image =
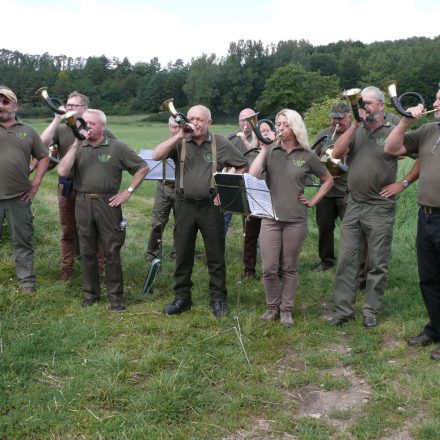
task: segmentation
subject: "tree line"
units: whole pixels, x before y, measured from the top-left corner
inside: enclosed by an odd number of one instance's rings
[[[180,58],[162,67],[157,58],[133,64],[126,58],[122,60],[100,56],[84,58],[73,58],[62,55],[31,55],[5,49],[0,50],[0,82],[12,88],[18,94],[21,116],[44,116],[48,110],[34,92],[42,86],[48,86],[49,95],[64,100],[71,91],[76,90],[91,97],[91,105],[113,115],[140,113],[158,114],[160,104],[172,96],[176,108],[183,112],[193,104],[202,103],[208,106],[217,120],[235,120],[240,110],[246,107],[253,107],[267,117],[271,117],[282,108],[293,108],[304,114],[311,106],[328,98],[336,98],[346,89],[371,85],[379,86],[388,80],[398,79],[398,92],[415,91],[423,95],[429,105],[433,102],[440,77],[440,36],[435,38],[415,37],[402,40],[367,43],[352,40],[315,46],[304,40],[289,40],[266,46],[260,41],[242,40],[230,43],[226,57],[218,57],[214,54],[203,54],[185,64]]]

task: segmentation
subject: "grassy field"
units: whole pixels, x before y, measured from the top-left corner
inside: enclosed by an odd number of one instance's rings
[[[59,283],[59,232],[56,195],[57,178],[53,170],[46,177],[33,205],[38,295],[31,297],[20,294],[16,281],[8,231],[0,243],[0,439],[299,439],[303,440],[338,439],[438,440],[440,436],[440,366],[429,359],[431,349],[414,349],[406,345],[405,338],[419,332],[427,319],[418,286],[415,251],[416,185],[412,186],[399,197],[389,281],[377,328],[367,331],[362,327],[360,315],[361,293],[357,305],[358,319],[342,328],[328,327],[323,319],[331,313],[331,298],[334,270],[318,274],[310,271],[317,263],[317,232],[313,210],[310,211],[309,232],[300,259],[300,283],[294,310],[295,326],[289,330],[278,323],[263,324],[257,319],[265,308],[264,290],[260,281],[240,283],[242,241],[241,218],[235,214],[226,246],[230,316],[220,320],[213,317],[209,305],[206,261],[197,259],[194,268],[193,310],[178,317],[167,317],[160,312],[173,298],[173,261],[168,257],[172,244],[172,218],[165,231],[163,267],[148,297],[139,294],[148,269],[144,256],[146,250],[155,183],[145,182],[123,208],[128,222],[127,239],[123,252],[126,311],[118,314],[109,311],[105,293],[99,305],[84,309],[80,307],[81,275],[66,284]],[[109,118],[109,129],[135,149],[152,148],[167,135],[166,125],[146,123],[140,118]],[[412,164],[410,160],[400,161],[399,175],[403,176]],[[234,130],[229,126],[214,126],[213,132],[225,134]],[[49,121],[31,122],[40,131]],[[122,184],[128,186],[129,178],[127,174]]]

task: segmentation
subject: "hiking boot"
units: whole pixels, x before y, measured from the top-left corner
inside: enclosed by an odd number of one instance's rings
[[[262,321],[274,321],[279,319],[280,318],[280,314],[279,307],[277,306],[268,306],[267,310],[265,311],[263,315],[261,315],[259,319]]]
[[[289,310],[281,310],[280,313],[280,323],[286,327],[290,327],[293,325],[294,321],[293,322],[292,312]]]

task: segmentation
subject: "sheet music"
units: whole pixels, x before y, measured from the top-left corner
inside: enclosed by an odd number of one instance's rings
[[[252,215],[259,217],[265,217],[277,219],[276,214],[273,208],[270,192],[265,181],[256,178],[247,173],[243,175],[245,184],[248,204]]]

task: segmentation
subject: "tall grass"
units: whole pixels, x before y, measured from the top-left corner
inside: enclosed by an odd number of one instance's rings
[[[227,240],[228,298],[231,314],[221,321],[212,315],[209,305],[206,260],[196,260],[193,275],[193,310],[178,317],[163,316],[160,309],[173,299],[173,261],[168,257],[172,244],[173,219],[165,230],[163,267],[148,297],[140,293],[148,268],[145,259],[155,182],[146,181],[123,208],[128,221],[127,240],[123,250],[124,281],[127,310],[119,314],[109,311],[105,296],[95,307],[80,308],[81,276],[63,284],[55,281],[59,274],[59,232],[56,195],[56,176],[53,170],[46,177],[33,206],[38,294],[32,297],[23,296],[17,288],[8,230],[0,244],[0,439],[208,439],[217,438],[378,439],[394,432],[403,432],[417,439],[438,439],[440,435],[440,378],[438,365],[429,360],[430,348],[413,350],[405,345],[404,339],[420,329],[427,319],[418,288],[415,252],[416,184],[400,195],[389,280],[378,328],[366,332],[358,319],[341,329],[328,327],[323,319],[330,311],[334,271],[317,274],[310,271],[317,263],[317,230],[314,219],[314,210],[310,210],[309,231],[300,260],[300,283],[294,311],[295,326],[288,330],[277,323],[261,324],[258,319],[265,307],[264,291],[260,281],[241,282],[242,229],[240,216],[235,215]],[[368,390],[368,398],[360,408],[353,407],[351,411],[333,411],[330,418],[317,418],[315,414],[300,415],[306,404],[317,393],[348,392],[354,383],[339,373],[348,368]],[[152,148],[168,135],[165,124],[148,124],[127,118],[110,118],[109,129],[135,149]],[[411,160],[400,161],[400,178],[410,168]],[[232,126],[217,126],[213,131],[226,134],[234,130]],[[48,121],[36,121],[32,124],[41,130]],[[123,184],[128,185],[129,176],[125,176]],[[360,315],[360,297],[356,309]]]

